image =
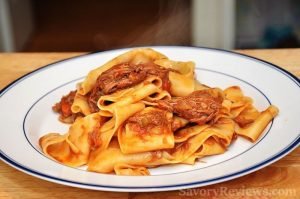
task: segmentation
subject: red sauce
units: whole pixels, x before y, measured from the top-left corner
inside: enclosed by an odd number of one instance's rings
[[[167,111],[156,109],[158,110],[152,110],[146,113],[140,112],[134,115],[127,120],[126,123],[130,125],[134,132],[138,132],[141,135],[145,134],[149,134],[151,132],[153,133],[152,128],[156,128],[159,133],[163,133],[167,128],[167,130],[171,130],[171,122],[167,117]]]
[[[94,150],[100,146],[102,142],[101,141],[99,133],[100,128],[100,124],[96,126],[93,130],[93,131],[88,134],[89,138],[89,142],[92,150]]]

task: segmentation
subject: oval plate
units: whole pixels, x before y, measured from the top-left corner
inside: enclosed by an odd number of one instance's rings
[[[152,176],[119,176],[89,172],[82,168],[72,168],[56,162],[44,156],[38,145],[38,138],[49,132],[59,132],[63,133],[67,131],[68,126],[59,122],[56,115],[51,110],[52,105],[60,100],[61,96],[74,89],[77,83],[83,80],[84,76],[92,69],[99,66],[118,55],[131,49],[122,49],[89,54],[61,61],[48,65],[30,73],[17,80],[2,90],[0,94],[0,119],[1,123],[0,146],[0,159],[19,170],[42,179],[70,186],[98,190],[135,192],[150,191],[162,191],[182,189],[203,186],[230,180],[247,174],[262,168],[281,158],[299,145],[300,124],[299,120],[300,110],[300,86],[299,79],[288,72],[272,64],[255,58],[232,52],[214,49],[190,47],[152,47],[167,56],[172,60],[185,61],[194,61],[197,67],[196,71],[197,79],[208,86],[224,88],[234,85],[240,86],[246,95],[254,99],[255,106],[260,110],[267,108],[271,103],[279,107],[280,113],[265,130],[262,136],[254,144],[240,137],[231,145],[226,153],[219,155],[204,158],[194,165],[179,165],[163,166],[149,170]]]

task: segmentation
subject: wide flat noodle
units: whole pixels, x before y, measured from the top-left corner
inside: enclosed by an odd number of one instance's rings
[[[267,126],[270,122],[278,113],[278,108],[272,105],[271,105],[264,111],[260,113],[258,117],[254,120],[254,122],[243,128],[242,128],[237,125],[236,128],[236,133],[239,135],[245,136],[253,142],[257,140]]]
[[[187,77],[179,73],[173,72],[169,72],[169,79],[171,83],[171,87],[170,92],[173,96],[181,97],[186,96],[193,92],[195,89],[195,82],[193,78]]]
[[[190,132],[193,136],[189,138],[184,142],[177,144],[173,150],[172,155],[177,161],[182,162],[184,161],[191,156],[196,152],[202,147],[206,140],[212,137],[218,141],[218,143],[225,147],[229,146],[232,140],[234,134],[235,126],[234,122],[230,119],[226,118],[221,118],[223,119],[220,119],[219,123],[207,128],[192,128]]]
[[[88,104],[87,97],[79,94],[77,91],[74,98],[74,101],[71,107],[72,112],[75,113],[84,113],[82,114],[87,115],[91,114],[90,108]]]
[[[134,167],[138,168],[143,167],[148,167],[172,163],[172,157],[167,153],[162,151],[146,152],[139,153],[127,154],[122,153],[116,140],[113,140],[109,146],[106,150],[96,150],[92,152],[88,164],[88,170],[91,171],[103,173],[110,173],[115,171],[115,169],[118,169],[118,165],[122,165],[122,169]],[[144,170],[142,174],[145,174]],[[127,167],[123,166],[127,165]]]
[[[49,157],[53,158],[58,161],[67,165],[77,167],[75,166],[80,166],[86,164],[89,156],[90,150],[90,142],[89,138],[90,134],[97,132],[100,128],[100,125],[104,123],[105,119],[98,114],[97,113],[91,114],[83,118],[77,119],[69,129],[68,134],[62,135],[55,133],[51,133],[44,136],[40,138],[39,143],[44,153]]]
[[[116,92],[110,95],[101,96],[99,99],[98,104],[99,109],[102,110],[110,112],[117,106],[126,106],[133,103],[138,102],[147,97],[155,93],[158,93],[163,90],[160,89],[161,85],[161,80],[159,77],[149,76],[145,81],[140,84],[137,85],[132,88],[127,89]]]
[[[153,102],[154,102],[158,100],[166,100],[171,99],[171,95],[169,94],[170,93],[164,90],[160,90],[144,98],[143,101],[145,101],[146,104],[148,102],[150,106],[152,101]]]
[[[117,175],[134,176],[141,176],[150,175],[150,174],[149,170],[145,167],[140,166],[136,166],[125,164],[116,164],[114,167],[114,171]]]
[[[223,104],[229,112],[231,117],[237,123],[236,127],[236,133],[245,137],[254,142],[259,138],[263,131],[270,122],[279,112],[278,108],[272,105],[268,107],[265,111],[259,112],[253,105],[253,101],[251,98],[244,96],[239,86],[234,86],[228,88],[224,90],[225,98],[228,100],[225,102]]]
[[[195,164],[196,160],[203,157],[208,156],[220,154],[226,152],[226,148],[216,140],[215,139],[214,137],[209,137],[211,138],[208,138],[196,152],[189,157],[180,163],[189,164]]]
[[[134,103],[136,104],[131,104],[127,106],[118,106],[114,107],[113,112],[113,116],[111,119],[101,126],[100,131],[100,135],[101,145],[96,149],[99,150],[103,150],[107,148],[112,138],[117,131],[120,126],[131,116],[140,111],[144,109],[145,105],[142,103]]]
[[[173,114],[169,112],[163,111],[157,108],[147,107],[132,117],[135,117],[135,123],[129,121],[124,124],[122,128],[119,128],[118,135],[118,139],[120,146],[121,150],[124,154],[133,153],[138,153],[147,151],[151,151],[163,149],[173,148],[175,143],[173,133],[171,127],[171,123]],[[156,120],[154,124],[152,120]]]
[[[186,96],[195,90],[196,83],[194,79],[194,72],[195,66],[194,62],[189,61],[189,62],[172,61],[172,60],[167,59],[163,59],[161,60],[156,60],[154,63],[163,67],[175,70],[177,72],[171,71],[169,73],[169,79],[171,83],[171,87],[170,92],[173,96]]]
[[[230,107],[230,113],[232,117],[233,118],[237,117],[240,113],[250,105],[252,105],[252,99],[243,95],[242,90],[237,86],[233,86],[224,90],[225,98],[231,102]]]
[[[154,63],[165,68],[168,68],[177,71],[182,75],[189,78],[194,79],[194,75],[195,63],[191,61],[185,62],[178,61],[174,61],[167,59],[161,59],[154,61]]]
[[[198,134],[203,131],[207,128],[211,126],[206,124],[205,124],[203,125],[195,125],[191,127],[185,128],[184,128],[180,130],[175,133],[175,142],[177,143],[184,142],[189,139],[189,138]]]

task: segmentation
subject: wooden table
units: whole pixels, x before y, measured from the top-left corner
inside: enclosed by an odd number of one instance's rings
[[[300,146],[287,156],[265,168],[240,178],[225,182],[196,189],[193,191],[180,191],[145,193],[122,193],[95,191],[69,187],[41,180],[23,173],[11,167],[0,161],[0,198],[58,198],[86,198],[90,199],[95,198],[183,198],[187,197],[191,198],[203,198],[215,196],[218,198],[231,198],[230,194],[239,198],[277,198],[275,193],[279,193],[278,198],[300,198]],[[0,90],[17,78],[41,66],[63,59],[79,55],[84,53],[0,53]],[[242,50],[238,52],[263,59],[280,66],[300,77],[300,49],[284,49],[280,50]]]

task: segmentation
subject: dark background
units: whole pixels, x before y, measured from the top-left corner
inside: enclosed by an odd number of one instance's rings
[[[201,1],[204,7],[212,2],[208,0],[93,0],[83,1],[79,0],[5,0],[11,14],[12,28],[11,35],[15,43],[11,42],[13,47],[9,51],[34,52],[91,51],[99,51],[124,47],[154,45],[197,45],[202,46],[201,42],[193,43],[193,31],[192,14],[195,1]],[[277,48],[295,48],[300,46],[300,0],[228,0],[234,3],[234,44],[229,48],[236,49]],[[223,23],[216,21],[212,21],[211,16],[200,19],[207,23]],[[222,7],[226,6],[226,1],[219,2],[215,1]],[[223,48],[209,43],[204,46]],[[26,21],[25,18],[30,18],[30,22]]]

